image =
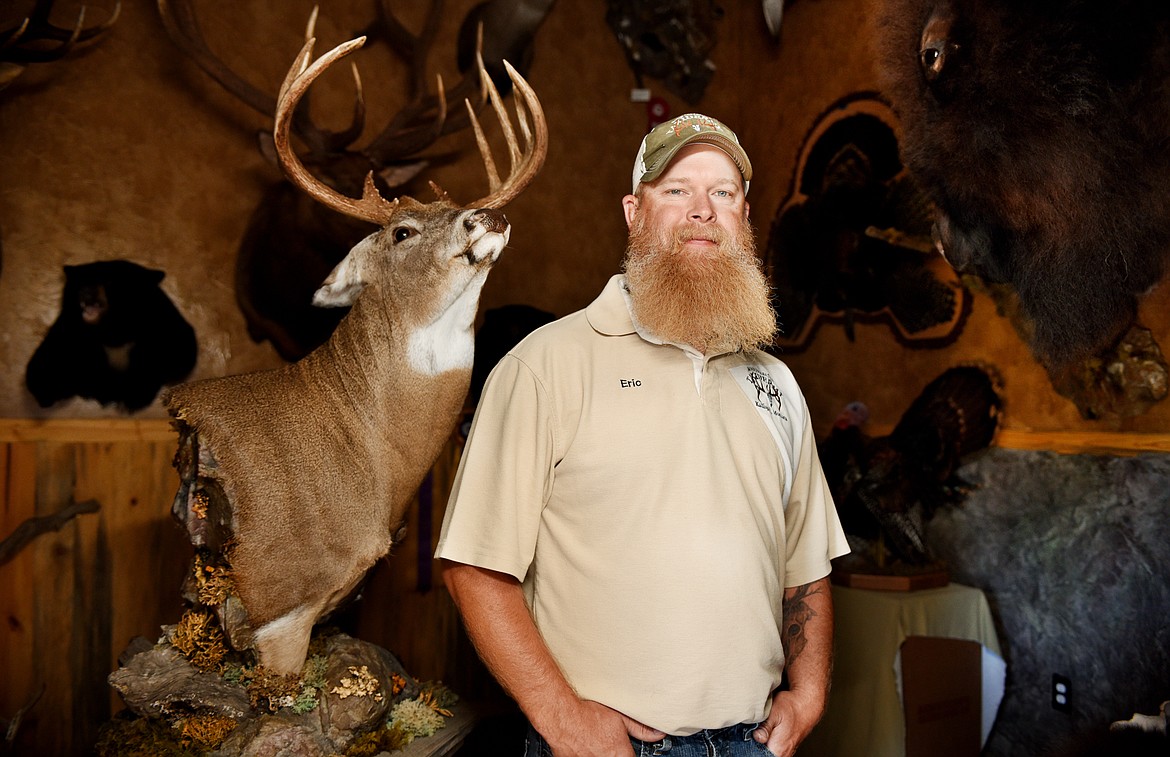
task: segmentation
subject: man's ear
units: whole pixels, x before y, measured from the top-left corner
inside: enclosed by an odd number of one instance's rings
[[[639,202],[638,198],[632,194],[628,194],[622,198],[623,211],[628,228],[632,227],[633,220],[638,210]]]

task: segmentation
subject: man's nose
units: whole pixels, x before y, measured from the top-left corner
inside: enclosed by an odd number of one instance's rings
[[[708,196],[703,194],[693,196],[692,202],[688,212],[688,216],[689,220],[700,223],[706,223],[711,222],[715,219],[716,215],[715,209]]]

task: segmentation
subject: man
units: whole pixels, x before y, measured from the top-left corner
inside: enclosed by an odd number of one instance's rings
[[[749,161],[733,132],[715,119],[691,113],[658,126],[644,139],[635,164],[633,190],[622,202],[630,234],[624,269],[588,308],[537,330],[501,360],[486,384],[448,506],[437,554],[445,563],[445,579],[480,656],[532,723],[528,754],[629,755],[641,742],[676,755],[764,753],[788,757],[820,718],[828,694],[832,628],[828,562],[848,549],[824,481],[804,400],[788,368],[757,348],[771,339],[775,323],[748,220]]]

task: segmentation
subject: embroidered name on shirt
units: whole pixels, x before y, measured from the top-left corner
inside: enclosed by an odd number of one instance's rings
[[[621,388],[634,388],[642,386],[642,381],[635,379],[620,379],[620,384]]]
[[[756,390],[755,404],[758,408],[768,411],[773,415],[786,421],[787,417],[783,412],[782,394],[776,386],[772,378],[768,373],[751,366],[747,366],[747,380]]]

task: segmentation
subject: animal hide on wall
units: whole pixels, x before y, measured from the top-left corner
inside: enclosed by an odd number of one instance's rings
[[[723,8],[713,0],[609,0],[605,19],[622,47],[639,87],[645,86],[643,75],[659,79],[668,90],[691,104],[698,104],[715,73],[715,66],[709,56],[716,43],[716,22],[724,16]]]
[[[931,249],[928,238],[934,209],[901,162],[894,126],[896,121],[887,104],[869,91],[846,96],[830,104],[811,127],[803,143],[790,190],[772,222],[765,255],[775,290],[779,330],[777,348],[790,355],[808,348],[822,324],[841,324],[849,341],[855,340],[855,323],[884,323],[900,345],[915,349],[942,348],[957,340],[971,311],[971,296],[955,274]]]
[[[105,405],[119,404],[131,411],[150,406],[163,384],[178,382],[190,373],[196,364],[197,346],[194,330],[158,285],[166,274],[120,259],[64,267],[65,277],[60,313],[28,363],[26,385],[42,408],[76,395]]]
[[[1170,241],[1170,97],[1170,4],[1140,0],[1104,3],[1073,0],[881,0],[877,49],[886,89],[901,120],[905,161],[938,207],[934,238],[954,268],[1013,286],[1032,325],[1032,348],[1048,368],[1065,366],[1111,346],[1134,322],[1138,298],[1161,278]]]

